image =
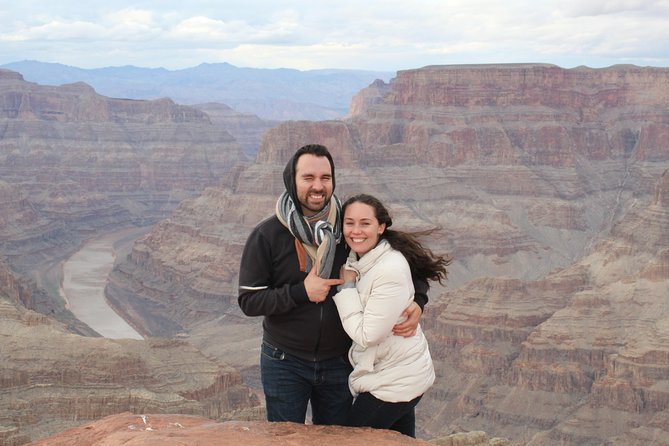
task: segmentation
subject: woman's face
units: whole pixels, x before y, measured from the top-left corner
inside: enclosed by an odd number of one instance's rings
[[[343,221],[343,233],[346,241],[349,247],[360,256],[364,255],[376,246],[381,235],[385,229],[385,224],[379,224],[373,208],[369,205],[359,202],[355,202],[348,205],[346,208]]]

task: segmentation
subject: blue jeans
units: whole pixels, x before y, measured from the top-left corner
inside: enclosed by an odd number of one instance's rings
[[[371,394],[366,392],[358,395],[355,400],[345,425],[358,427],[363,426],[382,429],[390,429],[415,438],[415,408],[422,396],[420,396],[408,402],[399,402],[395,403],[382,401],[376,398]]]
[[[311,401],[312,417],[313,424],[336,425],[344,424],[352,403],[352,397],[348,385],[348,376],[353,371],[346,355],[322,361],[307,361],[289,354],[263,341],[261,352],[261,378],[266,401],[267,420],[272,422],[276,421],[305,422],[308,403]]]

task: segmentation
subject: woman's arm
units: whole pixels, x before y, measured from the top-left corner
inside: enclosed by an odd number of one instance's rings
[[[383,267],[380,271],[371,271],[366,274],[375,274],[373,281],[373,287],[364,307],[356,288],[346,288],[339,292],[334,298],[344,329],[354,342],[364,347],[376,345],[388,336],[392,335],[392,330],[406,308],[411,296],[410,273],[405,262],[384,262]]]

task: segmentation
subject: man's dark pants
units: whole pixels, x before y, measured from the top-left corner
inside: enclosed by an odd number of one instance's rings
[[[266,400],[267,416],[268,421],[287,421],[305,423],[308,402],[311,401],[312,417],[313,424],[332,425],[344,425],[352,404],[352,398],[348,385],[348,378],[352,370],[346,354],[323,361],[308,361],[289,354],[263,341],[261,352],[261,378]]]

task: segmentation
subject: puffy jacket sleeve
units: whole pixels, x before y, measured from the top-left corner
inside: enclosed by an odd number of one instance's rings
[[[369,297],[364,307],[357,288],[349,288],[341,290],[334,298],[344,329],[355,343],[364,347],[375,346],[388,336],[392,335],[392,328],[400,319],[401,314],[410,302],[409,298],[413,291],[408,278],[393,268],[385,268],[376,278]]]

